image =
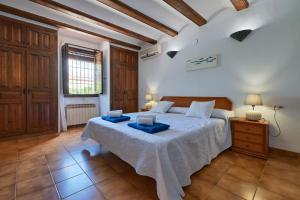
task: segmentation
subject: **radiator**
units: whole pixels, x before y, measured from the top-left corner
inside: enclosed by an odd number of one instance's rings
[[[70,126],[86,124],[88,120],[92,118],[97,116],[97,112],[96,105],[94,104],[70,104],[65,107],[65,108],[67,123],[68,126]]]

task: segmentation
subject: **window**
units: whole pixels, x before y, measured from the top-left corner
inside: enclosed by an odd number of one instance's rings
[[[62,48],[63,78],[63,86],[65,96],[97,96],[102,93],[102,52],[100,51],[69,44],[65,44]]]

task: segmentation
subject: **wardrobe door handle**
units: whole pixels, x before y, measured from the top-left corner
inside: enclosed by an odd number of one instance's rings
[[[26,88],[23,88],[23,94],[26,95]]]

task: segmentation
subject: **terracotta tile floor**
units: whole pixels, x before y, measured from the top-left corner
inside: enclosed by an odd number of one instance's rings
[[[76,128],[60,135],[28,136],[17,137],[0,140],[0,200],[7,200],[15,199],[22,200],[54,200],[59,199],[80,200],[152,200],[157,199],[155,181],[149,178],[136,174],[133,168],[108,151],[101,151],[98,144],[91,140],[84,142],[80,141],[81,128]],[[300,199],[300,155],[272,149],[268,160],[257,159],[227,150],[220,155],[210,164],[192,176],[192,185],[184,188],[186,200],[241,200],[245,199],[268,200]]]

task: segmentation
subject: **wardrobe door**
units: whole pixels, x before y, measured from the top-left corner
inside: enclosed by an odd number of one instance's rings
[[[22,47],[25,45],[26,35],[25,27],[24,23],[17,22],[16,20],[5,18],[7,17],[0,16],[0,43],[6,45],[18,46]]]
[[[111,46],[111,52],[110,50],[111,58],[111,109],[122,109],[125,113],[134,112],[138,110],[138,79],[138,56],[137,52],[117,47]]]
[[[137,112],[138,102],[138,53],[136,52],[127,52],[126,58],[125,73],[125,97],[124,99],[126,107],[126,112],[130,113],[133,112]]]
[[[42,51],[52,51],[57,49],[57,41],[56,43],[57,37],[57,32],[54,30],[47,29],[42,27],[40,27],[33,25],[28,25],[26,30],[27,30],[26,46],[27,44],[28,48]]]
[[[26,132],[26,97],[24,93],[26,86],[26,72],[25,51],[21,49],[4,47],[0,47],[0,135],[8,135],[22,133]]]
[[[124,100],[125,96],[125,55],[118,49],[120,48],[111,47],[111,98],[111,109],[113,110],[120,109],[125,110],[125,104]]]
[[[56,58],[55,54],[51,53],[46,53],[42,51],[32,51],[27,51],[27,111],[27,131],[33,133],[31,132],[57,131],[57,91],[56,62]]]

